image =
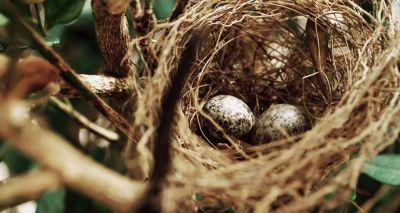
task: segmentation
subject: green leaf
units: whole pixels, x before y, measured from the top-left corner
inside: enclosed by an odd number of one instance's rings
[[[349,196],[349,200],[351,201],[355,201],[357,197],[357,196],[356,192],[352,191]]]
[[[112,213],[112,211],[107,207],[102,204],[98,203],[92,199],[86,196],[72,190],[68,189],[66,189],[64,201],[65,209],[64,207],[64,212],[67,213],[71,212],[74,213],[86,213],[90,212],[97,213]]]
[[[8,20],[4,15],[0,14],[0,26],[3,27],[8,23]]]
[[[1,147],[0,161],[3,160],[7,165],[12,175],[17,175],[25,172],[33,168],[35,164],[27,157],[23,154],[17,150],[5,144]]]
[[[50,213],[48,212],[55,213],[63,213],[65,208],[64,203],[65,193],[65,189],[61,189],[61,190],[54,191],[45,193],[37,202],[37,206],[36,213]]]
[[[376,180],[380,182],[385,183],[391,185],[400,186],[400,155],[390,154],[384,154],[376,156],[372,161],[364,163],[364,173],[365,173]]]
[[[153,5],[154,11],[156,15],[157,19],[164,19],[168,18],[171,14],[174,6],[175,4],[175,0],[153,0]]]
[[[195,199],[196,201],[200,201],[204,199],[204,196],[198,193],[195,193]]]
[[[51,28],[53,26],[57,24],[66,24],[75,20],[81,14],[85,1],[86,0],[48,0],[44,2],[44,4],[46,15],[46,20],[47,28]]]
[[[57,37],[47,37],[43,39],[45,40],[45,41],[48,46],[52,46],[56,45],[60,43],[60,39]]]

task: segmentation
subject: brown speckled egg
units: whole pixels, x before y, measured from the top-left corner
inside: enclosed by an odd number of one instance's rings
[[[255,122],[255,118],[252,112],[248,106],[241,100],[233,96],[227,95],[219,95],[212,98],[207,102],[203,108],[204,112],[208,114],[212,118],[223,128],[226,133],[238,139],[240,139],[250,132]],[[213,124],[205,119],[203,123],[204,130],[208,137],[216,139],[223,140],[223,135],[217,130]]]
[[[287,104],[274,104],[264,112],[261,115],[256,122],[252,134],[251,143],[256,145],[261,144],[268,143],[268,142],[285,138],[285,134],[280,130],[283,130],[290,136],[296,135],[306,131],[308,128],[308,122],[305,116],[300,109],[295,106]]]

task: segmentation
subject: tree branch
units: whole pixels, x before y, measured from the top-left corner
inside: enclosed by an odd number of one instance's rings
[[[26,31],[25,35],[29,38],[38,51],[61,71],[61,75],[65,81],[72,85],[81,93],[83,97],[87,100],[101,113],[114,124],[119,129],[123,132],[129,137],[130,135],[130,126],[128,122],[119,114],[115,111],[109,106],[96,94],[91,91],[80,79],[73,69],[50,47],[48,47],[41,37],[25,22],[18,16],[19,12],[12,3],[8,0],[1,0],[0,5],[0,12],[1,12],[22,29]],[[131,140],[135,141],[134,139]]]
[[[122,78],[121,79],[108,76],[100,75],[93,75],[79,74],[80,80],[86,85],[88,89],[100,96],[106,98],[122,98],[130,96],[129,92],[131,89],[130,79]],[[61,88],[60,95],[64,97],[75,98],[82,97],[81,93],[72,86],[65,82],[64,80],[59,81]]]
[[[127,20],[126,21],[125,12],[126,7],[118,14],[110,14],[107,9],[106,5],[108,1],[105,2],[100,0],[92,0],[92,9],[96,31],[97,41],[99,45],[99,48],[103,57],[105,65],[105,73],[115,77],[126,77],[132,74],[132,68],[133,64],[129,52],[129,45],[130,39]]]
[[[120,78],[124,77],[126,82],[130,83],[127,91],[128,95],[124,97],[123,102],[114,99],[110,100],[110,105],[122,115],[130,124],[134,120],[133,116],[138,102],[138,90],[136,85],[136,81],[132,59],[131,59],[129,43],[130,43],[130,38],[127,21],[124,13],[128,4],[124,3],[125,7],[121,9],[121,13],[112,15],[107,11],[107,5],[110,1],[92,0],[92,8],[96,31],[97,41],[105,63],[105,73],[114,77]],[[136,141],[131,134],[128,136],[131,140]],[[125,141],[125,138],[120,139]]]
[[[66,184],[73,189],[107,205],[113,209],[120,212],[128,212],[143,190],[143,184],[132,181],[103,166],[81,153],[66,141],[50,131],[31,124],[26,119],[20,112],[27,111],[20,102],[14,101],[7,103],[3,103],[0,107],[0,137],[9,139],[6,141],[28,156],[35,160],[43,166],[52,170],[57,173]]]
[[[32,200],[39,198],[42,194],[48,191],[56,189],[63,186],[62,182],[60,178],[55,172],[47,170],[37,170],[39,171],[34,171],[22,176],[9,179],[4,183],[0,185],[0,211],[4,209]]]

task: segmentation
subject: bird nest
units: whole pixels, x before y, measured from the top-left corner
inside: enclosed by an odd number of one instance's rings
[[[384,25],[384,20],[392,21],[382,13],[376,18],[351,1],[294,1],[290,0],[265,1],[243,0],[238,1],[224,0],[220,1],[196,0],[190,2],[182,16],[171,23],[157,25],[148,38],[147,42],[154,53],[158,65],[154,76],[147,78],[142,99],[135,115],[137,126],[145,126],[138,148],[144,162],[151,164],[152,160],[146,145],[158,124],[161,101],[170,84],[170,77],[175,71],[185,45],[194,32],[200,34],[195,63],[185,83],[174,123],[173,145],[173,163],[164,192],[165,207],[171,212],[204,211],[215,212],[231,208],[238,212],[294,212],[334,208],[347,201],[350,193],[354,189],[364,161],[377,154],[396,139],[400,124],[394,117],[400,111],[399,94],[399,77],[396,58],[400,45],[395,42],[396,33],[387,33],[391,26]],[[228,94],[239,98],[245,102],[257,117],[272,104],[283,103],[294,105],[302,109],[312,123],[312,128],[305,133],[261,145],[249,145],[246,140],[240,141],[226,135],[229,143],[220,145],[203,136],[201,128],[202,107],[212,97],[221,94]],[[382,4],[380,9],[388,9]]]

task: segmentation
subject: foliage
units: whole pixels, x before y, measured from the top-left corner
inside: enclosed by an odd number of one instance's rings
[[[55,25],[58,24],[66,24],[75,20],[81,14],[85,1],[86,0],[48,0],[44,2],[44,4],[46,15],[46,23],[48,28],[50,28]]]
[[[154,10],[156,15],[158,19],[165,19],[169,17],[171,13],[173,7],[175,3],[175,0],[154,0],[153,3]]]
[[[383,154],[375,157],[372,161],[368,162],[365,163],[364,168],[364,172],[368,175],[377,180],[383,183],[389,184],[391,185],[400,186],[400,155],[392,154]]]
[[[25,172],[35,167],[35,163],[30,159],[17,150],[5,144],[0,144],[0,161],[4,161],[7,165],[12,175],[17,175]]]
[[[37,202],[37,206],[36,213],[50,213],[48,212],[55,213],[63,213],[64,211],[65,206],[64,202],[65,194],[65,190],[63,189],[61,190],[53,191],[45,193]]]
[[[4,16],[1,14],[0,15],[0,26],[3,26],[7,24],[8,23],[8,19]]]

